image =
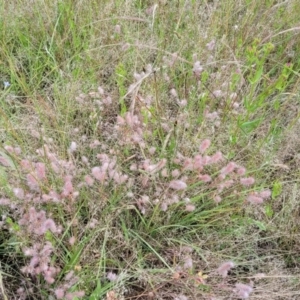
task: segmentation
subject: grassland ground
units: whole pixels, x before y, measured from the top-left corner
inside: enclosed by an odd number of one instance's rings
[[[0,227],[0,299],[105,299],[109,300],[124,299],[252,299],[279,300],[300,299],[299,177],[300,155],[300,89],[300,32],[298,0],[228,0],[128,1],[41,0],[21,1],[0,1]]]

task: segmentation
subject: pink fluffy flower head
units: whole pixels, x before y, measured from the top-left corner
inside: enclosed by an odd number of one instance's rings
[[[239,283],[238,283],[235,285],[236,289],[235,291],[239,298],[240,297],[241,299],[245,299],[249,298],[250,294],[253,290],[254,289],[250,286],[245,284]]]
[[[200,145],[199,150],[202,155],[210,146],[211,144],[211,141],[208,139],[205,139],[205,141],[204,139]]]
[[[218,274],[222,276],[223,278],[227,277],[228,273],[235,265],[232,261],[227,261],[229,262],[225,262],[221,264],[217,270]]]
[[[169,185],[170,188],[176,190],[182,190],[186,189],[187,185],[184,181],[180,180],[172,180]]]
[[[247,178],[242,178],[240,179],[240,183],[245,186],[249,186],[254,184],[255,180],[253,177],[249,177]]]

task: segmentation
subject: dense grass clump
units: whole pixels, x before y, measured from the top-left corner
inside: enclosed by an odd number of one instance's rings
[[[9,1],[1,3],[0,34],[0,183],[0,289],[1,299],[108,299],[208,299],[297,299],[299,295],[299,210],[298,206],[299,144],[299,89],[300,43],[297,7],[299,1],[232,1],[117,1],[35,1],[29,2]]]

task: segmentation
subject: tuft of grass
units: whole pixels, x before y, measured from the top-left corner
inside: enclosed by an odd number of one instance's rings
[[[180,299],[247,299],[297,299],[299,288],[298,194],[299,136],[299,85],[300,41],[296,0],[286,1],[179,1],[175,2],[123,1],[34,1],[26,6],[15,0],[1,4],[0,37],[0,217],[0,294],[5,300],[16,296],[21,299]]]

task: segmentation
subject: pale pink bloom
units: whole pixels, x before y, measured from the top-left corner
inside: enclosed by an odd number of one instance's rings
[[[211,162],[211,157],[207,155],[206,154],[203,158],[203,162],[202,160],[203,164],[204,165],[209,165]]]
[[[171,189],[178,190],[182,190],[186,188],[187,186],[187,184],[181,180],[174,180],[170,182],[169,186]]]
[[[167,212],[168,206],[166,202],[165,202],[164,201],[161,205],[161,210],[165,212],[166,210]]]
[[[223,94],[224,93],[220,90],[215,90],[213,93],[213,94],[216,98],[220,98]]]
[[[57,275],[61,270],[59,267],[54,267],[50,266],[48,269],[48,270],[52,275],[53,276]]]
[[[96,179],[100,181],[100,182],[104,182],[106,175],[106,173],[102,171],[100,167],[93,167],[92,170],[92,174],[95,178]]]
[[[152,155],[155,153],[156,149],[155,147],[151,147],[149,150],[149,153]]]
[[[125,125],[125,122],[124,118],[118,115],[117,118],[117,124],[122,126]]]
[[[0,157],[0,164],[1,164],[6,167],[10,166],[10,165],[9,161],[5,158],[1,156]]]
[[[188,180],[188,176],[186,175],[181,177],[181,181],[187,182],[186,181]]]
[[[60,171],[60,166],[55,162],[51,162],[51,167],[54,172],[58,174]]]
[[[259,192],[259,196],[263,198],[264,199],[266,199],[270,197],[271,195],[271,191],[269,190],[266,190]]]
[[[36,163],[36,170],[37,178],[41,180],[46,178],[46,170],[45,165],[46,164],[42,163],[38,162],[40,163]]]
[[[188,300],[188,298],[184,295],[180,294],[182,295],[178,295],[178,297],[175,297],[174,300]]]
[[[180,176],[180,171],[177,169],[173,170],[171,173],[172,177],[176,177],[175,178],[179,176]]]
[[[92,186],[94,184],[94,180],[90,175],[86,175],[85,177],[85,181],[88,186]]]
[[[216,163],[222,160],[223,158],[223,156],[221,152],[219,151],[217,152],[212,156],[211,157],[211,163]]]
[[[21,287],[17,289],[17,293],[19,294],[23,294],[25,291],[26,290],[22,287]]]
[[[227,277],[228,273],[235,265],[232,261],[227,261],[229,262],[225,262],[221,264],[217,270],[218,274],[222,276],[223,278]]]
[[[32,248],[25,248],[23,251],[24,255],[27,256],[33,256],[37,254],[36,250]]]
[[[114,30],[116,34],[120,34],[121,32],[121,27],[118,23],[115,27],[115,30]]]
[[[234,162],[231,162],[226,165],[228,166],[225,166],[225,167],[221,169],[221,173],[222,175],[226,175],[230,173],[235,169],[236,165]]]
[[[85,294],[85,292],[83,291],[76,291],[78,292],[74,292],[70,293],[70,292],[65,295],[65,299],[68,300],[73,300],[77,298],[78,296],[78,298],[82,298]]]
[[[184,170],[194,170],[194,161],[190,158],[186,158],[184,161],[183,166]]]
[[[158,163],[157,167],[159,170],[163,168],[164,166],[165,168],[165,166],[167,162],[168,161],[164,158]]]
[[[87,225],[88,228],[93,228],[91,229],[95,228],[98,223],[99,222],[95,219],[91,219],[91,220]]]
[[[75,152],[77,148],[77,146],[76,142],[71,142],[70,149],[69,147],[70,152]]]
[[[53,191],[51,191],[50,190],[49,195],[45,194],[42,195],[42,198],[44,202],[52,201],[55,202],[59,202],[60,198],[60,195]]]
[[[255,180],[253,177],[249,177],[247,178],[242,178],[240,179],[240,183],[245,186],[249,186],[254,184]]]
[[[100,85],[97,89],[99,94],[102,95],[104,95],[104,91],[102,87]],[[117,24],[117,26],[118,26],[118,25]]]
[[[253,288],[251,286],[240,283],[238,283],[235,285],[236,289],[236,293],[238,296],[239,297],[243,299],[247,299],[250,295],[250,294],[253,290]]]
[[[203,174],[205,175],[199,175],[199,179],[204,182],[210,182],[212,180],[210,176],[207,174]]]
[[[132,171],[136,171],[137,170],[137,166],[134,162],[131,166],[130,164],[130,170]]]
[[[234,110],[235,109],[239,108],[239,103],[238,102],[234,102],[233,105]]]
[[[225,186],[223,183],[219,183],[217,187],[218,188],[218,192],[220,193],[224,190]]]
[[[186,197],[182,200],[184,200],[184,202],[188,204],[189,202],[190,204],[190,198]]]
[[[95,140],[88,146],[92,149],[94,149],[98,146],[101,145],[100,141],[96,140]]]
[[[173,195],[172,197],[168,199],[168,204],[171,204],[169,205],[174,204],[175,204],[179,202],[179,198],[178,195]]]
[[[4,149],[8,152],[12,154],[14,153],[14,148],[11,146],[8,145],[4,146]]]
[[[31,174],[27,174],[27,183],[28,187],[32,190],[37,190],[39,189],[39,185],[38,182],[35,177]]]
[[[186,257],[184,261],[184,263],[183,268],[186,269],[192,269],[193,265],[193,261],[192,261],[191,257]]]
[[[147,64],[146,69],[146,73],[149,74],[153,71],[153,68],[151,64]]]
[[[129,49],[130,48],[130,44],[129,43],[125,43],[124,45],[123,43],[122,50],[123,51],[125,51]]]
[[[242,176],[246,173],[246,169],[243,167],[238,167],[237,171],[236,171],[238,175]]]
[[[253,204],[259,204],[263,203],[263,198],[259,197],[255,195],[249,195],[247,198],[248,201]]]
[[[165,167],[161,172],[162,177],[168,177],[168,171]]]
[[[178,102],[180,103],[178,103],[180,107],[185,107],[187,104],[187,100],[185,99],[182,100]]]
[[[236,92],[232,92],[234,93],[231,93],[230,97],[228,97],[232,100],[235,100],[237,97],[238,96]],[[237,104],[237,105],[238,106],[233,108],[238,108],[239,106],[239,104],[237,103],[236,102],[233,104],[233,107],[235,103]]]
[[[99,153],[101,154],[97,154],[96,156],[102,163],[110,161],[109,160],[109,159],[108,155],[104,153]]]
[[[22,152],[22,150],[18,147],[16,147],[14,148],[14,152],[16,155],[20,155]]]
[[[99,98],[100,95],[96,92],[92,91],[93,92],[89,92],[89,96],[93,98]]]
[[[146,176],[146,175],[142,177],[142,179],[141,183],[143,187],[147,187],[149,182],[149,176]]]
[[[70,292],[66,294],[65,297],[66,300],[74,300],[75,296],[76,297],[74,293],[70,293]]]
[[[115,182],[118,182],[120,177],[120,173],[114,170],[109,170],[108,173],[108,175],[110,178],[115,180]]]
[[[181,249],[182,252],[187,253],[192,253],[193,252],[193,248],[192,248],[188,246],[183,246]]]
[[[65,180],[64,186],[63,189],[62,196],[66,196],[65,197],[71,194],[74,190],[73,185],[71,179],[72,181],[72,176],[65,176],[64,180]]]
[[[199,150],[202,155],[210,146],[211,144],[211,141],[208,139],[205,139],[205,141],[204,139],[200,145]]]
[[[105,105],[110,105],[112,102],[112,98],[109,96],[106,97],[102,100]]]
[[[143,195],[140,200],[142,202],[140,203],[147,204],[148,204],[150,199],[149,196],[145,195]]]
[[[226,175],[222,174],[221,173],[218,177],[219,180],[224,180],[226,177]]]
[[[31,258],[29,266],[34,268],[35,267],[40,263],[40,260],[38,256],[35,256]],[[47,266],[46,267],[47,269]]]
[[[54,291],[54,292],[57,299],[63,299],[65,294],[65,293],[64,289],[60,288],[59,288]]]
[[[261,279],[266,277],[266,274],[264,273],[258,273],[254,275],[254,278],[257,279]]]
[[[75,291],[77,292],[73,292],[73,296],[76,297],[80,298],[84,297],[85,293],[84,291]]]
[[[193,72],[196,77],[199,77],[202,71],[203,71],[203,67],[201,66],[200,61],[196,61],[194,64],[193,68]]]
[[[226,181],[225,181],[221,184],[225,187],[223,188],[228,188],[232,186],[234,184],[234,180],[228,180]]]
[[[46,230],[50,229],[54,234],[57,230],[56,225],[53,219],[47,219],[44,223],[43,225]]]
[[[51,277],[46,277],[44,278],[47,283],[52,284],[55,282],[55,279]]]
[[[174,97],[177,98],[178,96],[178,95],[175,89],[174,88],[170,90],[170,94]]]
[[[87,157],[86,156],[82,156],[81,159],[83,163],[88,164],[89,162]]]
[[[74,274],[74,271],[70,271],[65,277],[66,282],[67,281],[71,280]]]
[[[106,277],[107,277],[108,280],[112,282],[116,281],[118,277],[117,274],[116,274],[112,272],[108,272]]]
[[[136,71],[133,75],[133,76],[136,81],[138,81],[142,78],[142,74],[136,73]]]
[[[215,40],[214,40],[210,41],[210,42],[206,44],[207,49],[210,51],[214,50],[215,46]]]
[[[201,171],[203,170],[203,166],[204,164],[203,159],[201,155],[196,155],[194,158],[194,168],[197,169],[199,170],[197,171]]]
[[[195,206],[191,204],[187,204],[185,208],[185,209],[187,212],[191,212],[195,210]]]
[[[211,113],[207,112],[205,113],[205,117],[211,121],[213,121],[219,117],[218,113],[219,112],[215,111]]]
[[[169,124],[165,123],[162,123],[161,125],[162,129],[166,132],[169,132],[170,130]]]
[[[74,236],[73,236],[69,239],[69,243],[72,247],[74,245],[76,241],[76,237]]]
[[[170,77],[165,73],[164,72],[163,77],[166,82],[170,82]]]
[[[128,175],[124,174],[119,177],[119,181],[116,183],[123,184],[127,181],[128,177]]]
[[[21,200],[24,199],[24,190],[21,188],[14,188],[13,191],[16,197]]]

